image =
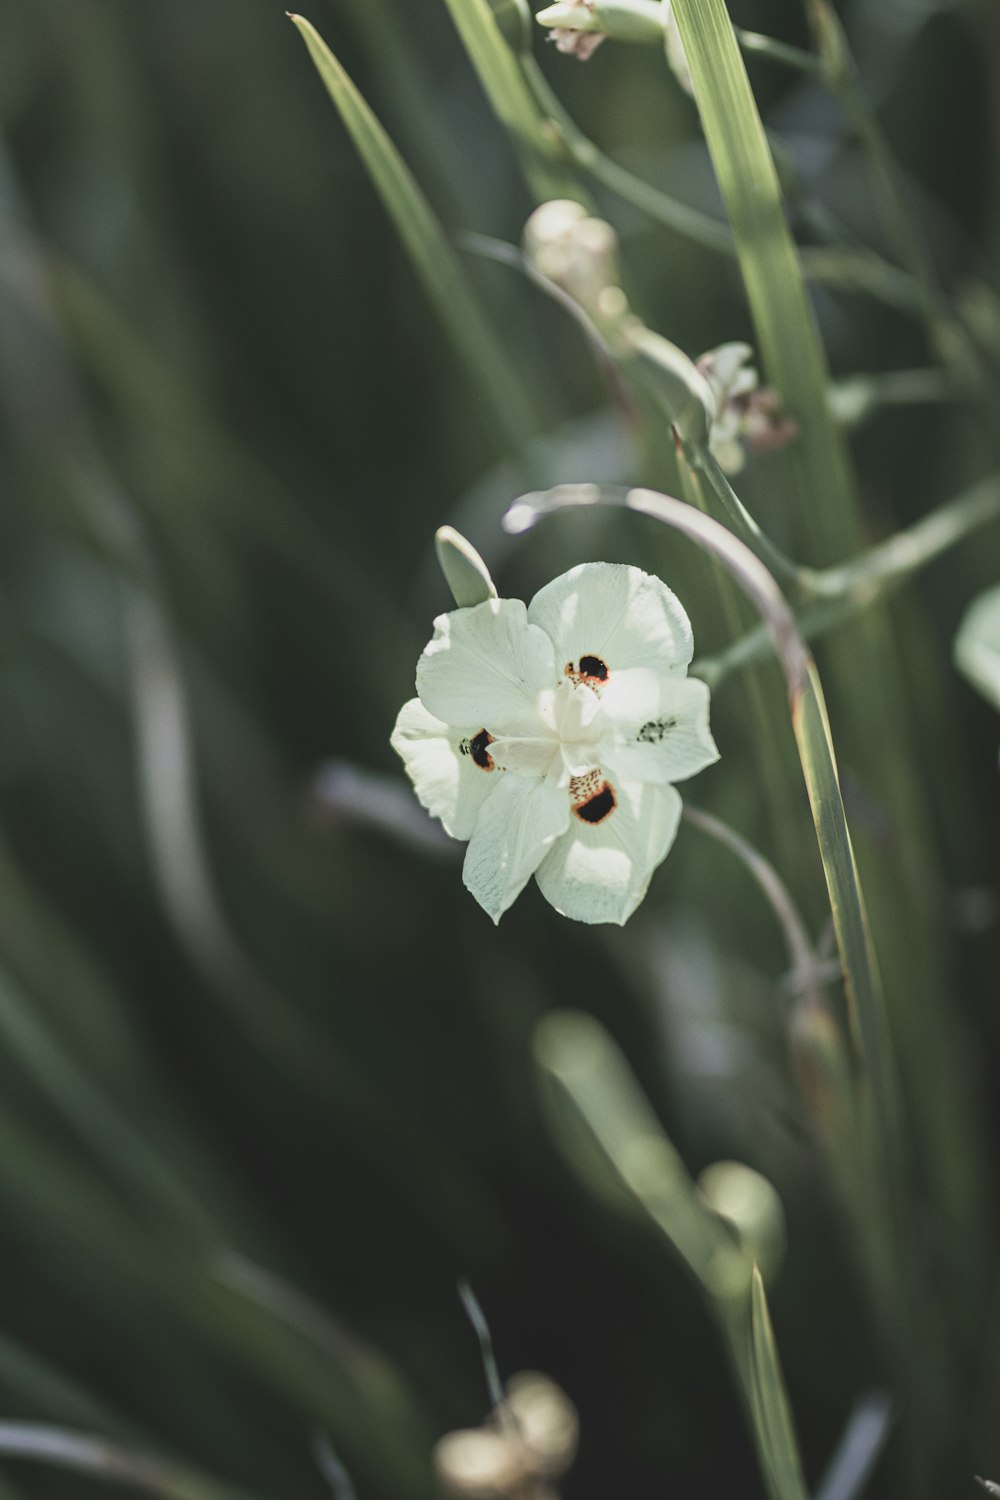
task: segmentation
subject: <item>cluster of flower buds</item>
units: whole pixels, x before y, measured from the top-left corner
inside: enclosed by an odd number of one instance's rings
[[[560,1388],[542,1374],[526,1371],[509,1380],[505,1397],[481,1428],[450,1433],[440,1440],[434,1451],[434,1467],[446,1492],[461,1500],[556,1500],[552,1484],[566,1472],[575,1457],[578,1439],[578,1421],[575,1408]]]
[[[549,29],[549,36],[559,50],[587,61],[606,37],[628,42],[665,44],[668,61],[682,87],[689,93],[693,93],[693,84],[677,23],[669,0],[600,0],[560,0],[537,13],[536,20]]]
[[[726,474],[740,473],[749,454],[764,454],[786,446],[797,436],[796,422],[782,412],[776,392],[761,385],[748,343],[728,342],[692,361],[681,349],[649,328],[632,312],[620,283],[617,236],[610,223],[590,215],[580,203],[570,200],[554,200],[543,205],[528,219],[524,236],[525,257],[535,272],[560,290],[591,333],[619,360],[641,364],[645,378],[657,386],[680,440],[693,449],[708,448]]]
[[[540,206],[527,221],[524,234],[524,249],[527,260],[536,272],[564,292],[594,323],[603,336],[628,313],[627,301],[620,286],[617,234],[609,223],[589,214],[581,204],[573,200],[553,200]]]
[[[697,368],[705,378],[715,399],[716,414],[710,428],[709,448],[724,472],[731,475],[741,472],[748,452],[755,455],[779,450],[792,442],[797,433],[797,423],[781,411],[779,399],[773,390],[761,386],[758,373],[751,361],[753,351],[747,343],[730,342],[704,354],[696,361]]]

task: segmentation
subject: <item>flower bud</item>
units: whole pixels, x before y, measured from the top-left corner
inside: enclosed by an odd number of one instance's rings
[[[527,221],[524,236],[525,255],[538,273],[562,289],[600,324],[606,322],[611,301],[617,309],[624,300],[619,286],[620,276],[617,257],[618,241],[615,231],[606,221],[590,216],[580,203],[571,200],[554,200],[540,206]]]
[[[759,1173],[739,1162],[721,1161],[710,1166],[699,1176],[698,1185],[714,1211],[735,1229],[741,1247],[760,1268],[765,1280],[775,1272],[783,1259],[785,1247],[785,1221],[781,1201],[771,1183]]]
[[[575,1458],[579,1428],[576,1410],[563,1391],[546,1376],[533,1372],[522,1372],[509,1380],[505,1405],[512,1417],[534,1473],[545,1478],[555,1478],[565,1472]]]
[[[498,1500],[514,1494],[530,1475],[523,1449],[515,1436],[485,1428],[450,1432],[435,1445],[433,1459],[438,1478],[449,1493],[464,1500]]]
[[[439,564],[458,607],[471,607],[497,597],[497,591],[484,561],[468,541],[451,526],[443,526],[435,533],[435,548]]]
[[[778,395],[768,387],[761,387],[758,373],[751,361],[753,351],[747,343],[730,342],[706,353],[695,362],[710,386],[715,399],[716,411],[709,438],[709,448],[724,472],[732,476],[744,468],[747,453],[761,454],[786,447],[799,432],[795,421],[782,413]]]

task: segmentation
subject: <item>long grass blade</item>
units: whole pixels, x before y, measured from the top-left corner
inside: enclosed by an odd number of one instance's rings
[[[800,438],[793,453],[803,503],[801,521],[821,562],[832,560],[859,542],[854,481],[844,441],[829,411],[827,365],[799,258],[783,209],[778,176],[724,0],[677,0],[674,10],[692,74],[706,140],[727,210],[763,362],[769,378],[800,425]]]
[[[754,1416],[758,1446],[773,1500],[809,1500],[786,1391],[770,1319],[762,1277],[755,1266],[751,1283],[751,1370]]]
[[[334,54],[309,22],[297,15],[291,15],[316,68],[411,259],[415,269],[455,349],[478,386],[507,444],[516,452],[522,448],[535,423],[506,354],[475,297],[448,238],[420,188],[390,138]]]

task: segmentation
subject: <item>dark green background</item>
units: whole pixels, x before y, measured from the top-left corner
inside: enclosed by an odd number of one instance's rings
[[[488,1397],[455,1280],[469,1276],[489,1316],[502,1369],[542,1368],[578,1403],[584,1437],[569,1497],[759,1494],[759,1482],[716,1338],[692,1288],[652,1232],[593,1200],[549,1141],[530,1058],[532,1027],[550,1006],[578,1006],[600,1016],[624,1047],[693,1171],[729,1155],[766,1171],[785,1200],[791,1246],[772,1304],[810,1479],[819,1473],[856,1397],[881,1379],[838,1225],[802,1122],[787,1058],[781,946],[755,888],[726,855],[686,827],[634,923],[610,933],[565,924],[530,888],[496,931],[460,886],[459,851],[406,839],[411,805],[387,739],[446,591],[432,564],[432,530],[448,519],[474,537],[506,594],[524,595],[584,557],[622,558],[659,572],[688,603],[701,651],[728,638],[704,564],[645,521],[566,517],[513,544],[498,519],[519,489],[557,479],[655,477],[577,330],[512,270],[464,256],[536,411],[539,458],[516,470],[439,328],[293,28],[271,0],[35,0],[2,8],[0,82],[0,1334],[0,1412],[120,1435],[282,1500],[325,1493],[309,1444],[325,1428],[365,1500],[430,1494],[429,1442],[484,1415]],[[958,915],[950,951],[969,1090],[991,1126],[996,1029],[996,717],[950,674],[949,645],[964,604],[1000,567],[995,531],[921,577],[897,614],[940,855],[938,900]],[[995,277],[999,32],[995,6],[944,7],[918,27],[902,3],[844,7],[867,78],[914,184],[915,201],[947,287]],[[318,0],[308,11],[396,139],[449,229],[517,239],[532,204],[439,0]],[[172,917],[157,878],[143,808],[128,676],[153,672],[127,635],[138,597],[153,598],[186,687],[207,867],[238,952],[197,949]],[[544,68],[577,120],[615,156],[692,203],[716,208],[694,112],[653,51],[605,46],[585,68],[539,42]],[[855,444],[872,536],[917,518],[988,465],[995,434],[932,407],[878,417]],[[692,354],[750,332],[735,268],[606,200],[623,240],[630,291],[646,319]],[[689,789],[778,859],[815,926],[825,919],[821,883],[802,787],[790,777],[785,848],[771,841],[739,687],[720,691],[714,718],[723,760]],[[877,208],[838,111],[816,88],[758,62],[757,96],[815,192],[861,235],[882,243]],[[928,359],[914,326],[861,297],[818,300],[835,373],[910,367]],[[330,1316],[288,1342],[211,1275],[220,1242],[283,1278]],[[748,473],[745,496],[775,536],[795,534],[779,457]],[[391,779],[371,785],[381,822],[320,795],[330,760]],[[742,23],[805,44],[796,5],[734,4]],[[94,1486],[4,1463],[17,1494],[84,1495]],[[154,1184],[134,1142],[166,1163],[211,1219]],[[879,824],[859,765],[846,765],[851,816]],[[961,1494],[973,1459],[956,1439],[947,1492]],[[87,1413],[53,1379],[58,1368],[106,1410]],[[921,685],[929,673],[948,687],[928,708]],[[24,1351],[47,1362],[32,1384]]]

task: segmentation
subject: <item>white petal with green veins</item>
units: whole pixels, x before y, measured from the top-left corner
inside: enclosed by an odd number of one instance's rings
[[[551,639],[560,671],[570,664],[578,670],[581,657],[593,657],[603,663],[609,673],[639,667],[660,673],[683,672],[692,658],[693,644],[690,622],[680,602],[660,580],[626,564],[591,563],[581,565],[558,577],[536,594],[528,609],[528,621],[542,628]]]
[[[562,915],[587,923],[624,923],[642,901],[656,867],[664,859],[675,838],[681,814],[681,799],[673,787],[626,782],[610,785],[616,804],[600,821],[590,826],[574,812],[569,830],[555,842],[538,867],[536,878],[543,895]]]
[[[504,720],[520,718],[533,707],[539,691],[555,685],[556,669],[552,645],[543,631],[528,623],[526,607],[520,600],[492,599],[472,608],[460,609],[436,618],[434,637],[418,661],[416,685],[421,700],[432,714],[450,724],[478,722],[495,734],[504,727]]]
[[[468,839],[472,835],[481,807],[502,776],[502,771],[485,769],[474,760],[467,748],[481,726],[468,730],[452,728],[430,715],[418,699],[412,699],[401,709],[391,740],[392,746],[402,758],[418,799],[431,816],[439,818],[446,832],[456,839]]]
[[[660,783],[681,781],[696,774],[719,759],[719,754],[709,727],[709,688],[699,678],[664,680],[655,712],[627,737],[623,734],[612,744],[602,746],[602,764],[606,764],[623,779]]]
[[[511,772],[505,774],[493,794],[482,807],[465,859],[462,877],[466,886],[495,923],[514,901],[539,865],[553,841],[566,830],[570,820],[570,806],[566,791],[553,786],[549,782]]]

